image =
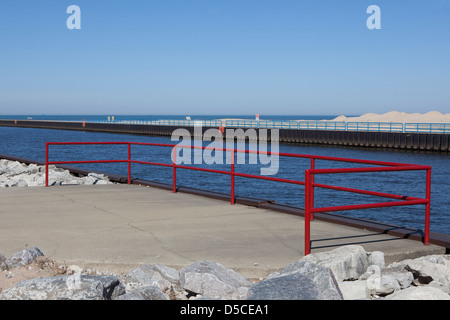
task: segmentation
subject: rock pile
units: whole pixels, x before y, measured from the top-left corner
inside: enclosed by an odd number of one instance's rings
[[[344,300],[363,299],[422,300],[450,300],[450,255],[434,255],[400,261],[385,267],[383,252],[366,252],[361,246],[349,245],[331,251],[311,254],[258,281],[252,281],[218,263],[209,261],[198,261],[179,270],[160,264],[154,265],[146,264],[131,270],[123,276],[101,274],[90,271],[91,275],[78,266],[66,267],[66,275],[25,280],[0,294],[0,300],[56,300],[65,299],[88,300],[176,300],[199,299],[246,300]],[[42,253],[38,248],[33,248],[19,252],[9,259],[0,256],[0,264],[4,270],[23,265]]]
[[[12,161],[4,159],[0,159],[0,187],[8,187],[41,186],[45,186],[45,166],[41,166],[34,164],[27,165],[16,161]],[[67,170],[55,167],[54,165],[49,165],[49,185],[88,184],[86,185],[97,184],[109,184],[111,183],[108,178],[102,174],[90,173],[84,177],[75,177]]]
[[[378,251],[367,253],[362,246],[351,245],[341,247],[332,251],[316,253],[306,256],[302,260],[310,261],[329,268],[335,276],[345,300],[368,299],[411,300],[450,300],[450,255],[431,255],[413,259],[404,260],[385,266],[384,254]]]

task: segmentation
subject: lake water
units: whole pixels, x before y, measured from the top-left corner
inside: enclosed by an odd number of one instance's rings
[[[431,215],[431,231],[450,234],[450,198],[449,194],[450,158],[448,154],[422,152],[385,150],[353,147],[325,146],[298,144],[280,144],[279,152],[320,155],[358,159],[364,159],[427,165],[432,166]],[[45,161],[45,142],[68,141],[119,141],[150,142],[176,144],[170,137],[133,135],[40,129],[0,127],[0,154],[4,154]],[[401,172],[395,173],[318,175],[315,182],[411,196],[425,197],[425,171],[418,172]],[[271,199],[281,203],[303,207],[304,199],[304,186],[236,177],[236,195]],[[346,211],[339,213],[346,215],[413,228],[423,229],[425,208],[422,204],[414,206]],[[127,159],[127,146],[50,146],[50,161]],[[177,173],[177,185],[228,193],[230,192],[230,176],[179,169]],[[315,188],[315,207],[386,201],[384,199],[331,190]],[[274,177],[299,180],[304,180],[304,172],[309,166],[309,160],[280,157],[278,173]],[[132,176],[144,179],[168,183],[172,183],[172,168],[132,164]],[[146,161],[170,163],[171,148],[162,148],[143,146],[132,146],[132,159]],[[123,174],[127,173],[127,164],[86,164],[78,166],[88,169]],[[257,174],[264,165],[251,163],[246,158],[246,164],[236,164],[236,172]],[[324,161],[316,161],[316,168],[350,167],[350,164]],[[207,167],[222,170],[229,170],[229,164],[214,164]],[[198,116],[201,120],[216,119],[222,116]],[[331,119],[336,116],[315,116],[315,119]],[[289,120],[290,116],[279,116],[279,120]],[[173,116],[165,116],[164,119],[181,119]],[[151,120],[163,119],[163,116],[154,116]],[[306,116],[295,116],[296,119],[306,119]],[[203,141],[203,145],[207,146],[210,142]]]

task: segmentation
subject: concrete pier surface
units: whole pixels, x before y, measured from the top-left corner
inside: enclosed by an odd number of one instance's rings
[[[240,204],[232,205],[228,202],[210,198],[138,185],[111,184],[107,185],[76,185],[44,187],[17,187],[0,189],[0,252],[7,257],[28,247],[36,246],[48,257],[60,263],[72,264],[118,273],[124,273],[143,264],[164,264],[178,269],[198,260],[208,260],[220,263],[248,277],[263,277],[303,257],[304,251],[304,222],[302,217]],[[398,238],[393,236],[318,220],[313,220],[311,227],[312,253],[331,250],[340,245],[361,244],[368,252],[381,251],[385,252],[386,263],[424,255],[445,253],[445,247],[434,245],[425,245],[419,241]]]

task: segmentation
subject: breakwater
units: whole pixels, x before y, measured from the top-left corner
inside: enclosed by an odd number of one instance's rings
[[[387,132],[365,131],[320,130],[314,129],[278,129],[279,133],[278,138],[280,143],[296,143],[329,145],[374,148],[398,149],[437,152],[446,152],[450,151],[450,134],[428,133],[416,132]],[[170,125],[156,125],[124,123],[100,123],[69,121],[20,120],[0,120],[0,126],[52,129],[118,133],[144,135],[165,136],[171,136],[174,130],[181,127]],[[202,136],[209,129],[218,127],[203,126],[200,131],[196,128],[192,126],[180,126],[189,131],[194,137],[196,132],[201,132]],[[259,134],[259,128],[251,128],[254,130]],[[225,127],[224,129],[237,129],[236,127],[230,128]],[[268,138],[270,141],[270,134]]]

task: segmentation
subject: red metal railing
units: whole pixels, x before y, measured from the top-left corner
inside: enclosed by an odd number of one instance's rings
[[[46,170],[45,183],[48,188],[48,165],[65,164],[100,163],[128,163],[128,184],[131,183],[131,163],[168,167],[172,167],[173,173],[173,192],[176,192],[176,169],[184,169],[229,175],[231,179],[231,204],[235,204],[235,177],[240,177],[280,182],[305,186],[305,200],[304,204],[305,218],[305,256],[311,252],[310,227],[310,222],[313,218],[315,213],[374,208],[414,205],[425,205],[425,217],[424,244],[429,244],[430,214],[431,166],[398,163],[333,157],[301,154],[268,152],[197,146],[187,146],[171,144],[128,142],[46,142]],[[376,172],[413,171],[426,170],[426,183],[425,198],[420,198],[352,188],[315,183],[314,179],[315,175],[328,174]],[[310,159],[310,168],[305,170],[305,181],[241,173],[235,171],[235,153],[256,153],[283,157],[302,158]],[[49,145],[128,145],[128,159],[116,160],[59,161],[49,162]],[[178,148],[185,148],[231,152],[231,165],[229,171],[182,165],[176,164],[176,156]],[[323,207],[318,208],[314,207],[314,188],[322,188],[393,199],[397,201]],[[131,145],[141,145],[173,148],[171,163],[163,163],[135,160],[131,159]],[[326,169],[315,169],[315,160],[325,160],[379,166],[377,167],[346,168]]]

